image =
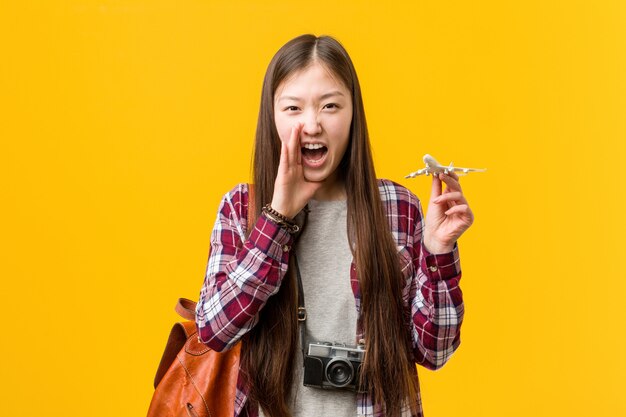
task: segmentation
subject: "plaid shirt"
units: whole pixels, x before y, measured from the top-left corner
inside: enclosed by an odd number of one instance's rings
[[[247,240],[248,184],[239,184],[223,197],[211,237],[211,249],[205,278],[196,312],[196,321],[201,341],[216,351],[227,350],[236,344],[258,321],[258,313],[270,297],[277,293],[286,271],[293,237],[263,214],[258,218]],[[457,244],[451,253],[432,255],[422,243],[423,217],[419,199],[405,187],[388,180],[377,180],[391,231],[396,242],[406,284],[403,293],[404,302],[412,314],[412,346],[415,363],[433,370],[443,366],[460,344],[460,327],[463,319],[464,307],[459,282],[461,275]],[[258,417],[258,407],[247,401],[248,390],[244,383],[240,369],[235,402],[235,417]],[[356,415],[383,417],[380,407],[374,407],[369,395],[356,393]],[[360,293],[357,272],[353,261],[350,273],[350,278],[358,316],[360,313]],[[413,417],[422,417],[421,399],[418,394],[418,414],[407,413]],[[356,341],[364,338],[363,329],[357,328]]]

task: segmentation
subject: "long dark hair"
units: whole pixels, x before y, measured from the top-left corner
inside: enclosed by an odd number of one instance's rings
[[[409,313],[403,305],[402,296],[403,280],[396,247],[380,196],[370,148],[368,132],[359,82],[352,61],[343,46],[334,38],[327,36],[302,35],[290,41],[278,50],[269,65],[263,83],[254,154],[255,207],[257,217],[263,205],[272,200],[280,156],[280,141],[274,120],[274,95],[281,82],[291,75],[315,63],[323,65],[339,78],[351,93],[353,108],[349,144],[339,167],[341,177],[345,182],[347,194],[347,229],[359,278],[362,301],[360,323],[364,331],[366,343],[366,355],[361,376],[376,405],[382,407],[388,417],[401,416],[401,406],[407,402],[412,406],[417,402],[417,375],[410,348]],[[288,402],[293,382],[293,367],[295,356],[298,352],[297,285],[291,262],[278,294],[270,298],[260,313],[259,323],[245,336],[242,346],[242,364],[250,389],[249,400],[258,403],[270,417],[290,417]]]

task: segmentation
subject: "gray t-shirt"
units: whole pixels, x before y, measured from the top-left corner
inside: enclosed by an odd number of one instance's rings
[[[307,224],[295,247],[301,273],[307,313],[306,327],[307,335],[305,343],[321,341],[328,342],[341,342],[352,345],[356,344],[356,331],[357,315],[354,296],[350,282],[350,270],[352,258],[347,236],[347,201],[324,201],[310,200],[309,205],[310,211]],[[325,389],[303,386],[302,354],[298,351],[291,407],[294,417],[317,417],[321,416],[348,417],[356,417],[356,394],[352,391],[336,389]],[[265,417],[261,409],[260,416]]]

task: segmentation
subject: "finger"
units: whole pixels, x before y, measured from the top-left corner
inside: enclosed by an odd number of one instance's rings
[[[450,191],[450,192],[442,194],[442,195],[433,200],[434,203],[439,204],[446,202],[463,203],[467,203],[462,193],[457,191]]]
[[[300,165],[302,164],[302,159],[301,140],[301,136],[300,134],[302,130],[303,126],[301,123],[300,126],[298,130],[296,142],[296,146],[297,164]]]
[[[448,174],[441,174],[441,179],[446,185],[448,187],[453,191],[461,191],[461,187],[457,175],[457,179],[455,179]]]
[[[442,195],[452,192],[450,188],[447,186],[445,187],[444,188],[442,184]],[[443,178],[444,173],[440,173],[437,175],[441,178],[439,179]],[[443,185],[443,182],[442,183]]]
[[[296,145],[299,141],[298,137],[299,133],[300,124],[298,123],[292,127],[291,134],[287,145],[289,158],[288,159],[290,166],[295,166],[298,162],[297,154]]]
[[[431,201],[440,196],[441,194],[442,188],[442,184],[440,179],[439,179],[437,174],[433,174],[431,193]]]
[[[459,214],[465,214],[469,213],[469,206],[466,204],[460,204],[453,207],[452,207],[445,212],[446,215]]]
[[[288,167],[288,150],[287,145],[285,141],[281,141],[281,149],[280,160],[279,164],[285,169],[289,168]]]

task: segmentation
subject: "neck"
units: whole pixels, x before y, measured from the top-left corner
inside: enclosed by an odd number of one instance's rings
[[[328,178],[323,184],[315,193],[312,198],[319,201],[345,200],[347,196],[345,185],[345,183],[337,178]]]

